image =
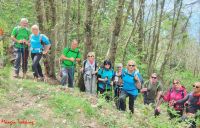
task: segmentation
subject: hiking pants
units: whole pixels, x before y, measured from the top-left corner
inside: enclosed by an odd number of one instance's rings
[[[28,60],[29,52],[28,48],[14,48],[14,52],[15,58],[14,66],[15,74],[19,74],[19,73],[21,62],[22,59],[22,69],[23,73],[26,73],[27,71]]]
[[[96,75],[92,75],[90,76],[86,74],[84,74],[84,78],[85,90],[86,92],[92,94],[96,94],[97,87],[96,82]]]
[[[120,102],[119,108],[120,110],[125,111],[126,109],[126,97],[129,97],[129,109],[133,114],[134,112],[134,102],[137,96],[132,95],[123,90],[122,90],[120,95],[119,98],[119,104]]]
[[[39,61],[40,61],[42,57],[42,53],[31,53],[32,63],[33,76],[37,78],[40,76],[41,77],[43,77],[42,69],[40,64]]]
[[[68,83],[68,87],[73,88],[74,73],[74,67],[63,67],[61,70],[62,74],[61,85],[64,86]]]

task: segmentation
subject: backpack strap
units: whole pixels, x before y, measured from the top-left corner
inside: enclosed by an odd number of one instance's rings
[[[183,99],[184,97],[184,90],[181,90],[181,95]]]
[[[157,85],[156,89],[157,87],[157,93],[160,86],[160,82],[159,80]]]
[[[16,27],[16,31],[15,38],[16,38],[19,33],[20,26],[18,26]],[[27,27],[26,29],[25,27],[27,35],[29,35]]]
[[[64,48],[67,49],[67,54],[70,50],[70,48]]]
[[[135,72],[134,75],[130,74],[125,71],[124,72],[123,74],[126,75],[128,75],[134,78]]]
[[[44,44],[42,41],[42,36],[44,35],[40,34],[40,41],[41,45],[45,45]]]
[[[147,83],[147,89],[150,88],[150,80],[148,80]]]
[[[97,69],[97,63],[95,59],[95,72]]]
[[[16,27],[16,31],[15,38],[16,38],[19,32],[19,26]]]
[[[200,96],[199,99],[197,103],[197,105],[199,105],[200,107]]]
[[[169,89],[169,101],[171,101],[171,99],[172,87]]]
[[[103,74],[104,70],[104,68],[102,68],[101,72],[101,76]]]
[[[136,80],[134,78],[136,74],[137,76],[138,71],[135,71],[133,75],[128,73],[128,72],[125,71],[123,74],[126,75],[128,75],[132,77],[134,82]],[[141,84],[140,78],[139,80],[139,76],[138,78],[138,79]]]
[[[79,49],[78,52],[71,50],[71,48],[67,48],[67,53],[70,51],[76,53],[76,58],[77,58],[79,53],[80,53]]]
[[[77,58],[79,54],[79,48],[76,56],[76,58]]]

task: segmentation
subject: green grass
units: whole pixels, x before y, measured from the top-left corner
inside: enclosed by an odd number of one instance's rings
[[[40,108],[35,106],[31,106],[25,109],[20,111],[16,118],[23,119],[34,119],[36,123],[33,128],[38,128],[42,127],[44,128],[48,128],[53,126],[63,128],[63,127],[74,128],[80,128],[84,126],[84,124],[89,124],[94,121],[97,125],[112,128],[131,127],[135,128],[139,127],[144,128],[148,127],[149,128],[181,128],[186,126],[184,122],[180,123],[176,122],[179,119],[169,120],[166,110],[167,108],[165,104],[161,105],[162,114],[157,118],[154,117],[153,112],[154,111],[152,107],[143,105],[142,98],[140,94],[136,100],[135,107],[136,111],[132,116],[129,111],[125,112],[121,112],[116,109],[113,101],[107,103],[103,96],[99,96],[98,101],[98,107],[93,108],[84,93],[80,93],[76,88],[74,92],[68,92],[58,91],[59,86],[51,86],[45,83],[41,82],[33,82],[33,80],[20,80],[22,79],[13,80],[9,79],[8,75],[7,75],[10,69],[6,68],[5,70],[0,70],[0,75],[5,79],[1,79],[0,94],[1,98],[0,103],[6,105],[7,102],[12,102],[16,98],[9,96],[9,92],[17,92],[16,95],[20,96],[27,93],[31,97],[40,97],[36,101],[35,105],[40,104],[46,107],[42,109],[49,109],[53,114],[48,115],[49,119],[44,117],[44,111]],[[180,74],[185,78],[188,77],[188,73],[184,74]],[[15,126],[19,128],[19,125]],[[43,96],[46,98],[41,98]]]
[[[44,119],[43,120],[43,116],[42,118],[40,114],[41,113],[44,111],[37,109],[33,108],[29,108],[25,110],[24,111],[16,117],[18,118],[16,119],[24,120],[33,121],[34,125],[33,124],[34,128],[46,127],[48,126],[51,127],[47,124],[49,124],[49,121]],[[20,124],[19,124],[16,126],[20,126]],[[28,126],[27,124],[26,126]]]
[[[91,106],[89,102],[84,99],[82,99],[79,97],[75,97],[72,95],[62,92],[60,93],[56,93],[52,94],[50,99],[49,101],[49,105],[53,108],[56,113],[59,113],[65,115],[67,117],[74,118],[79,112],[80,111],[84,113],[87,117],[92,117],[96,115],[95,111]]]

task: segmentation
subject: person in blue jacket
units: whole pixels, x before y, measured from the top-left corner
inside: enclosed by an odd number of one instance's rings
[[[134,102],[138,94],[138,89],[142,88],[141,87],[141,83],[139,77],[139,72],[136,67],[136,63],[132,60],[129,60],[127,66],[127,70],[124,70],[122,74],[123,86],[121,93],[119,97],[119,103],[120,101],[119,109],[123,111],[127,110],[126,109],[126,97],[129,97],[129,109],[133,114],[134,112]]]
[[[113,83],[114,71],[112,68],[111,61],[109,60],[105,60],[102,67],[98,70],[97,76],[98,84],[97,91],[101,93],[99,94],[103,94],[105,92],[110,92],[112,88]],[[105,99],[109,99],[109,97],[108,97]]]
[[[31,28],[32,33],[30,37],[30,48],[32,61],[33,63],[32,62],[32,67],[34,78],[38,80],[42,80],[44,76],[43,75],[41,66],[39,62],[41,59],[43,54],[47,54],[50,48],[50,43],[49,39],[45,35],[40,33],[39,31],[39,27],[37,25],[33,25]]]

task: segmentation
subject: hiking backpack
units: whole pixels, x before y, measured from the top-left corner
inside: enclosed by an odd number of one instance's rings
[[[46,46],[45,42],[42,41],[42,36],[46,36],[43,34],[39,34],[40,38],[39,36],[40,40],[40,42],[43,47],[42,50],[44,50],[45,44]],[[32,38],[33,34],[30,36],[30,40]],[[49,52],[51,50],[51,46],[50,45]],[[49,39],[49,41],[51,45],[51,41]],[[47,38],[48,38],[48,37],[47,36]]]
[[[87,60],[84,60],[83,65],[83,73],[85,73],[85,68]],[[97,63],[95,59],[95,72],[97,69]]]
[[[17,26],[16,29],[16,34],[14,35],[16,38],[19,32],[20,26]],[[27,35],[29,34],[28,31],[27,27],[26,29]]]
[[[70,49],[72,48],[64,48],[67,49],[67,53],[66,53],[67,55],[70,51],[76,53],[77,54],[76,57],[77,58],[79,53],[79,49],[78,52],[76,52],[72,50]]]
[[[69,52],[69,51],[73,52],[77,54],[76,57],[77,58],[79,53],[79,49],[78,52],[75,52],[70,49],[72,48],[64,48],[67,49],[67,53],[66,54],[70,53]],[[60,67],[59,76],[62,77],[62,73],[61,66],[62,60],[59,59],[59,63]]]

